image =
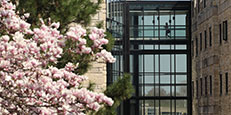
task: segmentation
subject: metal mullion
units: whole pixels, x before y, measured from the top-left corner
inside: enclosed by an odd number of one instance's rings
[[[131,99],[135,99],[143,101],[141,100],[175,100],[173,99],[182,100],[187,100],[187,96],[180,96],[176,97],[172,96],[160,96],[162,97],[154,96],[156,97],[152,96],[148,96],[144,97],[131,97]]]
[[[189,26],[185,28],[188,30],[189,37],[188,39],[187,50],[189,50],[188,54],[187,55],[187,82],[188,86],[187,87],[187,92],[188,90],[187,97],[190,99],[187,99],[187,111],[188,113],[186,114],[192,114],[192,91],[191,93],[192,85],[192,79],[191,72],[192,74],[191,69],[192,69],[191,62],[192,61],[191,58],[191,27],[190,29],[191,23],[191,19],[190,21],[191,17],[191,13],[189,9],[188,11],[190,12],[187,14],[189,16],[185,19],[188,20],[188,23],[185,24]],[[191,6],[190,7],[191,9]]]
[[[174,54],[174,82],[176,85],[176,54]],[[176,30],[175,23],[176,25],[175,20],[175,9],[174,12],[174,20],[173,18],[174,22],[174,42],[176,39],[176,31],[175,28]],[[175,103],[174,107],[175,105],[174,110],[175,108],[174,112],[175,110],[174,114],[176,115],[176,99],[174,99],[175,102],[174,105]],[[174,97],[176,97],[176,87],[174,84]],[[173,52],[175,53],[176,49],[176,45],[174,43],[174,48]]]
[[[142,76],[143,82],[143,96],[145,96],[145,87],[144,83],[145,69],[145,58],[143,53],[143,78]],[[142,8],[142,20],[143,34],[143,51],[144,49],[144,8]],[[145,110],[145,100],[143,100],[144,108],[143,106],[144,110]],[[145,111],[144,112],[143,114],[145,114]]]
[[[158,39],[160,42],[160,13],[159,9],[157,9],[158,11]],[[159,79],[159,98],[160,96],[160,54],[158,54],[158,61],[159,73],[159,77],[158,75]],[[161,112],[160,107],[160,99],[159,102],[159,114]],[[158,50],[160,50],[160,44],[158,44]]]
[[[142,51],[138,50],[132,50],[130,51],[132,55],[134,52],[135,52],[139,54],[187,54],[187,50],[177,50],[175,51],[176,53],[173,52],[173,50],[146,50]]]
[[[122,41],[123,45],[123,68],[124,66],[123,70],[125,70],[122,72],[126,72],[129,73],[129,64],[130,66],[129,62],[130,64],[129,59],[129,53],[130,55],[129,51],[130,47],[129,49],[129,18],[128,20],[129,14],[129,4],[126,3],[126,0],[124,3],[124,12],[125,10],[123,17],[124,15],[123,23],[124,21],[124,24],[123,29],[124,27],[123,34],[123,41],[122,39],[123,43]],[[124,101],[124,105],[123,109],[125,110],[129,110],[130,108],[129,100],[125,100],[127,101]],[[124,114],[126,115],[130,113],[130,111],[123,111],[123,115]]]
[[[172,73],[171,75],[172,69],[172,56],[170,53],[170,96],[172,96]],[[172,115],[172,100],[170,100],[170,115]],[[169,20],[170,18],[169,22],[170,24],[169,23],[170,27],[169,25],[170,31],[171,29],[171,11],[170,13],[170,17]],[[170,51],[172,47],[171,46],[173,45],[170,44]],[[171,38],[171,31],[170,32],[170,40]]]
[[[154,68],[153,66],[154,70],[153,73],[154,71],[153,77],[154,81],[153,85],[154,83],[155,84],[155,76],[156,78],[155,73],[155,53],[153,56],[153,61],[154,63],[153,64]],[[153,38],[155,35],[155,13],[153,16]],[[156,109],[155,111],[156,105],[156,100],[154,100],[154,109],[153,107],[154,111],[154,115],[156,113]],[[156,90],[155,85],[154,86],[154,96],[156,96]],[[155,51],[155,44],[153,44],[153,48]]]
[[[160,40],[162,41],[154,40],[145,40],[144,43],[147,44],[167,44],[165,45],[170,44],[185,45],[187,45],[188,41],[189,40],[174,40],[176,41],[172,40]],[[143,41],[141,40],[130,40],[131,43],[143,43]]]
[[[183,83],[179,83],[181,84],[172,84],[174,86],[187,86],[189,84],[185,83],[187,84]],[[158,86],[159,84],[154,84],[151,83],[147,84],[144,85],[148,86]],[[162,86],[167,86],[172,85],[170,84],[160,84],[161,87]],[[143,84],[138,84],[141,85]]]
[[[134,71],[133,70],[134,73],[134,77],[133,75],[134,79],[136,88],[136,97],[139,97],[139,55],[138,54],[134,54],[134,60],[133,58],[134,67],[133,65]],[[136,99],[136,104],[137,102],[136,107],[137,108],[139,108],[139,101],[140,100]],[[135,46],[134,44],[134,48],[138,48],[138,47],[137,43]],[[138,113],[140,112],[136,112],[136,115],[140,114]],[[139,111],[139,109],[135,110],[138,111]]]

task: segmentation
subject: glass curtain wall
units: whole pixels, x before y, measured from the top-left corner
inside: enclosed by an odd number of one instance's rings
[[[124,29],[123,12],[123,6],[124,4],[119,0],[107,0],[107,31],[108,31],[112,34],[115,39],[114,49],[113,47],[112,51],[114,52],[112,52],[117,61],[113,64],[108,64],[107,71],[111,71],[109,72],[107,72],[109,77],[107,77],[107,83],[108,85],[112,83],[118,79],[118,77],[122,75],[123,73],[123,53],[122,55],[123,49],[123,41],[122,43],[124,32],[123,33]]]
[[[130,100],[124,101],[119,110],[119,114],[128,115],[190,115],[191,111],[191,76],[190,35],[190,2],[157,2],[137,1],[133,2],[123,1],[114,1],[114,4],[122,4],[121,15],[122,25],[121,38],[117,38],[115,48],[120,44],[120,51],[114,49],[113,53],[119,60],[114,64],[109,65],[110,69],[108,69],[108,78],[113,78],[123,74],[123,72],[127,72],[131,74],[132,78],[131,80],[135,89],[135,92]],[[115,14],[112,9],[109,14]],[[113,68],[118,66],[116,65],[120,65],[119,68]],[[108,3],[112,6],[113,2]],[[115,29],[109,27],[110,30]],[[116,74],[112,72],[118,72]],[[111,19],[113,19],[112,15]]]

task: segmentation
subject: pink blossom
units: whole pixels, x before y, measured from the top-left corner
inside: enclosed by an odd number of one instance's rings
[[[19,113],[35,114],[39,113],[44,115],[59,114],[68,114],[69,112],[75,114],[82,115],[86,114],[86,110],[98,111],[102,106],[107,105],[112,106],[113,100],[101,93],[90,91],[80,85],[84,81],[88,78],[77,74],[73,72],[78,66],[79,61],[74,63],[68,62],[64,66],[63,68],[54,67],[50,65],[56,65],[60,58],[67,53],[65,49],[74,56],[83,55],[95,56],[93,58],[102,58],[107,61],[114,62],[115,60],[110,53],[101,47],[109,42],[105,38],[104,29],[92,28],[89,33],[79,25],[70,28],[66,34],[62,34],[57,28],[61,25],[57,22],[46,25],[42,19],[41,20],[42,25],[37,28],[31,28],[31,24],[28,23],[15,12],[15,6],[7,0],[0,0],[0,19],[1,27],[8,33],[0,36],[0,92],[3,96],[0,96],[0,102],[2,106],[0,106],[0,113],[7,114],[12,114],[12,110]],[[65,44],[70,41],[72,43],[71,47]],[[28,17],[30,14],[24,14],[24,17]],[[91,46],[86,43],[94,43]],[[31,35],[31,38],[25,38]],[[27,107],[32,106],[34,107]]]

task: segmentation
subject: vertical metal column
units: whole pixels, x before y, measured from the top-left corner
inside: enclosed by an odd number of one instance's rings
[[[124,20],[124,28],[123,41],[122,39],[123,43],[123,68],[124,66],[123,70],[124,68],[123,72],[125,73],[129,73],[130,69],[129,54],[130,56],[130,48],[129,33],[129,26],[130,28],[129,21],[129,5],[125,0],[124,5],[124,16],[123,14]],[[127,101],[124,101],[124,115],[130,115],[130,107],[129,100],[125,100]]]

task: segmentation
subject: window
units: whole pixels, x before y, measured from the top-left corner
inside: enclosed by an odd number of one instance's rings
[[[201,89],[201,96],[203,96],[203,82],[202,78],[200,78],[200,81],[201,85],[200,83]]]
[[[210,95],[212,95],[212,76],[210,74]]]
[[[222,95],[222,74],[220,74],[220,95]]]
[[[192,58],[194,55],[194,42],[192,40],[191,47],[192,48],[191,52]]]
[[[223,22],[223,40],[227,41],[228,37],[228,29],[227,20]]]
[[[192,81],[192,97],[194,97],[194,81]]]
[[[198,38],[196,38],[196,56],[198,56]]]
[[[204,9],[206,6],[206,0],[204,0]]]
[[[219,24],[219,32],[220,44],[222,44],[222,26],[223,25]]]
[[[202,49],[202,33],[200,33],[200,52]]]
[[[204,40],[205,49],[206,51],[207,45],[207,31],[205,29],[204,33],[204,37],[205,41]]]
[[[199,95],[199,90],[198,92],[199,89],[198,84],[198,80],[196,80],[196,96],[198,99]]]
[[[228,94],[228,87],[229,89],[228,82],[229,82],[228,77],[228,73],[225,74],[226,80],[226,94]]]
[[[212,30],[210,26],[209,31],[209,45],[211,48],[212,44]]]
[[[205,95],[206,97],[208,92],[207,91],[207,77],[205,77]]]

